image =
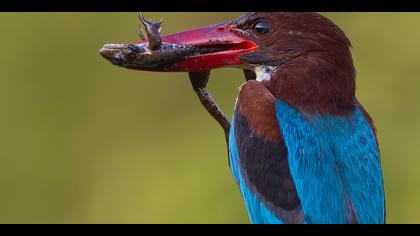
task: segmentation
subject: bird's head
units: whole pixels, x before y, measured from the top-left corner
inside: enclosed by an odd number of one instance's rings
[[[265,13],[248,13],[236,20],[170,35],[162,36],[162,42],[190,47],[195,49],[179,58],[176,63],[159,65],[152,68],[137,65],[129,59],[135,54],[133,45],[141,48],[147,42],[141,42],[133,44],[104,47],[102,53],[110,58],[119,59],[112,62],[116,64],[120,64],[132,69],[177,72],[191,72],[204,71],[224,67],[233,67],[243,69],[247,80],[256,80],[262,83],[275,97],[283,100],[294,106],[307,112],[336,113],[345,113],[353,108],[355,92],[355,72],[349,48],[351,44],[341,29],[329,20],[317,13],[289,13],[271,12]],[[123,47],[126,53],[116,55],[113,47]],[[122,52],[120,48],[116,51]]]
[[[240,56],[241,60],[247,65],[254,65],[252,70],[256,75],[256,79],[264,84],[273,95],[307,112],[331,113],[336,114],[345,113],[353,109],[355,92],[355,71],[350,50],[351,44],[342,30],[331,21],[317,13],[249,13],[235,21],[236,28],[248,35],[250,39],[258,45],[258,49]]]

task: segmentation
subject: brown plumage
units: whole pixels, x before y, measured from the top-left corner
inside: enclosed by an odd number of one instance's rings
[[[336,25],[326,18],[316,13],[275,13],[250,13],[239,19],[236,23],[236,27],[244,31],[250,31],[250,27],[257,21],[263,19],[271,24],[271,32],[260,37],[253,36],[260,46],[256,51],[244,55],[240,58],[249,63],[270,65],[278,67],[271,76],[271,80],[263,82],[267,88],[275,97],[283,100],[307,112],[315,112],[335,114],[344,114],[354,109],[355,84],[355,72],[349,47],[351,46],[349,41],[343,32]]]
[[[273,142],[278,142],[280,134],[279,130],[279,126],[276,119],[275,110],[275,98],[272,94],[268,92],[267,88],[261,83],[254,80],[251,80],[244,84],[240,88],[240,94],[239,94],[237,107],[238,107],[240,113],[245,116],[252,127],[253,127],[257,135],[264,137]]]

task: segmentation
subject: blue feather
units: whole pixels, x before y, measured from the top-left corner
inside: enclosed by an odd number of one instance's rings
[[[287,149],[290,172],[294,180],[305,216],[305,221],[309,223],[347,223],[351,222],[368,223],[384,223],[384,197],[379,152],[373,131],[360,109],[356,108],[351,115],[346,116],[320,115],[304,115],[281,100],[276,100],[276,114]]]

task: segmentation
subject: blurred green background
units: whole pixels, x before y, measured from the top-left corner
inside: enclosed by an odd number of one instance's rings
[[[0,223],[249,223],[248,218],[238,189],[229,170],[223,132],[204,110],[190,87],[186,73],[156,73],[132,71],[113,66],[99,55],[98,50],[104,43],[122,43],[138,41],[137,28],[138,24],[135,13],[0,13],[0,109]],[[376,121],[381,149],[386,195],[388,223],[420,223],[420,157],[420,109],[418,105],[420,98],[420,45],[420,13],[321,13],[331,19],[346,32],[353,44],[353,57],[357,71],[358,97]],[[146,17],[158,20],[163,17],[163,35],[187,29],[225,21],[239,17],[242,13],[145,13]],[[243,82],[242,72],[234,69],[214,70],[209,89],[225,112],[231,116],[238,86]]]

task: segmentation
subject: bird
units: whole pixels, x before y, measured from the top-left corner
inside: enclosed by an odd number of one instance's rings
[[[239,87],[230,126],[226,126],[229,165],[234,179],[238,186],[252,224],[354,224],[382,224],[386,221],[385,198],[379,146],[375,126],[372,118],[356,97],[356,73],[352,57],[350,40],[338,26],[321,14],[310,12],[249,12],[235,20],[161,37],[162,41],[197,48],[195,53],[184,57],[175,63],[162,65],[153,71],[174,71],[210,75],[206,71],[224,67],[232,67],[244,70],[245,82]],[[119,54],[118,58],[127,68],[143,70],[141,66],[129,62],[132,57]]]
[[[237,25],[244,27],[259,18],[252,29],[265,46],[258,52],[246,55],[241,59],[254,64],[263,64],[256,70],[257,78],[243,85],[236,104],[230,137],[230,157],[232,170],[239,185],[253,223],[385,223],[385,212],[383,184],[379,150],[373,120],[355,97],[355,71],[349,49],[350,43],[343,31],[330,21],[321,15],[304,13],[264,14],[249,14],[237,21]]]

